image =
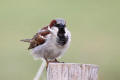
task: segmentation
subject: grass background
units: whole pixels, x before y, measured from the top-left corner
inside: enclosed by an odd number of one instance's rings
[[[41,61],[34,61],[32,57],[32,56],[29,55],[29,51],[27,50],[28,44],[23,43],[18,40],[20,40],[26,38],[30,38],[42,27],[47,25],[52,19],[57,18],[65,18],[67,22],[67,25],[72,34],[72,39],[71,46],[67,52],[61,60],[61,61],[79,63],[83,63],[96,64],[100,66],[99,75],[99,80],[120,80],[120,1],[118,0],[0,0],[0,80],[32,80],[38,69],[41,63]]]

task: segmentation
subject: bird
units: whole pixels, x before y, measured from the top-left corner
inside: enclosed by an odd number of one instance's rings
[[[42,73],[46,65],[46,69],[47,68],[49,63],[52,62],[60,62],[57,59],[62,57],[68,48],[69,48],[71,40],[71,34],[69,30],[67,28],[66,21],[62,18],[59,18],[51,20],[50,24],[49,25],[42,28],[32,37],[34,38],[28,39],[24,39],[20,41],[27,42],[30,44],[28,48],[28,50],[32,50],[32,53],[31,53],[34,58],[37,59],[42,59],[43,61],[39,70],[35,78],[34,79],[34,80],[38,80],[40,77],[40,76]]]

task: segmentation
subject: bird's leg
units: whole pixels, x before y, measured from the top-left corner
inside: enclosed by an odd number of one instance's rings
[[[53,59],[55,60],[50,60],[49,63],[58,63],[60,62],[56,60],[58,59]]]
[[[55,62],[60,63],[56,58],[55,61]]]
[[[48,58],[45,58],[46,62],[46,70],[47,70],[49,62],[47,59]]]
[[[58,63],[63,63],[65,62],[61,62],[56,59],[53,60],[55,61],[51,61],[49,62]]]
[[[47,70],[49,63],[63,63],[65,62],[61,62],[56,59],[55,59],[52,61],[48,61],[47,58],[45,58],[47,66],[46,64],[46,70]]]

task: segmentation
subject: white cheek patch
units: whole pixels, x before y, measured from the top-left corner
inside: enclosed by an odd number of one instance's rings
[[[70,39],[71,35],[71,34],[67,28],[65,28],[65,33],[66,31],[65,36],[68,36]]]
[[[52,34],[55,34],[53,35],[57,36],[58,30],[58,28],[53,26],[51,29]]]
[[[58,32],[58,28],[57,27],[53,27],[51,28],[54,32]]]

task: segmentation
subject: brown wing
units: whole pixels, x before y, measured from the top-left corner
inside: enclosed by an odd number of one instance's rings
[[[45,28],[42,28],[40,32],[36,33],[36,35],[33,35],[35,36],[31,39],[29,48],[27,49],[31,49],[37,47],[37,46],[45,43],[46,39],[45,40],[46,36],[46,34],[47,36],[50,32],[47,27],[43,27]]]

